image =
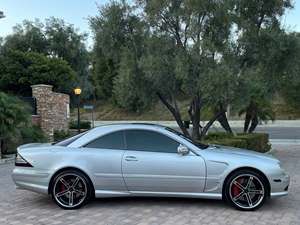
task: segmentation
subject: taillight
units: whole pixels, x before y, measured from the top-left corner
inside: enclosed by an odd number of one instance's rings
[[[15,166],[24,167],[34,167],[29,163],[18,153],[16,155],[15,162]]]

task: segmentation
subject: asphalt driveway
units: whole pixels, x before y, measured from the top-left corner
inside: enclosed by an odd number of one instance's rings
[[[13,166],[12,164],[8,164],[0,165],[0,225],[13,224],[15,225],[20,224],[24,225],[35,224],[76,224],[131,225],[154,225],[158,224],[165,225],[190,224],[238,224],[242,225],[249,224],[276,224],[280,225],[293,224],[300,224],[300,146],[282,146],[278,145],[273,152],[283,163],[284,168],[288,171],[291,176],[290,194],[286,197],[269,200],[263,207],[257,211],[251,212],[245,212],[237,211],[221,201],[194,199],[170,198],[122,198],[100,199],[95,200],[80,210],[69,211],[58,208],[52,201],[50,197],[21,190],[16,190],[10,176]]]

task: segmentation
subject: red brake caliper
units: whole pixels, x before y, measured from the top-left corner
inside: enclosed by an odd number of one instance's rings
[[[234,195],[234,197],[238,195],[241,191],[239,187],[236,187],[238,186],[234,184],[232,187],[233,197]],[[239,178],[235,181],[238,182],[240,185],[241,178]]]
[[[65,191],[65,187],[63,183],[61,183],[61,192]]]

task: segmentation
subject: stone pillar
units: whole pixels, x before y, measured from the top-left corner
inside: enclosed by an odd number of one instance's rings
[[[68,122],[69,102],[70,100],[68,95],[60,93],[56,93],[52,91],[53,86],[49,85],[40,84],[31,86],[32,90],[32,96],[36,98],[37,114],[39,118],[39,124],[41,128],[45,133],[50,141],[53,141],[53,135],[55,130],[64,130],[64,131],[68,130]]]

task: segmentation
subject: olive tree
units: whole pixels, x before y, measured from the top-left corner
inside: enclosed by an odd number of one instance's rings
[[[223,125],[227,125],[224,103],[220,97],[207,94],[208,86],[218,86],[218,83],[214,76],[208,76],[213,74],[223,78],[224,73],[218,74],[212,73],[212,69],[220,66],[223,62],[223,52],[230,34],[230,24],[227,12],[228,8],[227,1],[180,1],[176,0],[160,1],[155,0],[145,1],[142,0],[137,2],[143,8],[145,19],[151,27],[152,32],[151,36],[155,37],[158,39],[167,36],[170,43],[171,47],[164,52],[164,46],[158,47],[150,47],[149,52],[157,50],[157,52],[149,53],[144,61],[154,83],[160,85],[155,85],[157,95],[161,101],[168,109],[174,117],[182,131],[186,136],[190,136],[182,121],[176,98],[180,95],[183,95],[190,99],[190,104],[188,112],[193,125],[192,136],[195,139],[199,139],[204,136],[213,122],[219,119]],[[208,103],[215,106],[215,110],[211,118],[207,124],[202,127],[200,124],[201,116],[201,110],[204,105]]]
[[[287,70],[291,65],[288,61],[292,55],[290,46],[292,42],[287,41],[285,32],[280,22],[285,10],[293,7],[290,0],[251,1],[245,0],[238,1],[230,0],[229,2],[231,11],[230,11],[232,23],[232,37],[230,40],[229,56],[235,64],[234,70],[235,78],[239,84],[239,92],[244,98],[239,99],[240,105],[240,114],[245,114],[244,132],[253,132],[258,124],[260,120],[274,119],[274,114],[272,110],[270,102],[275,93],[280,89],[282,79],[285,75]]]

